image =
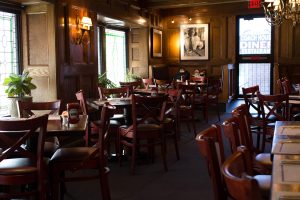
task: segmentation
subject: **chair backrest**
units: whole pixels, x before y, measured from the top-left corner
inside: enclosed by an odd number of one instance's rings
[[[259,93],[258,94],[259,102],[261,107],[263,122],[265,126],[270,118],[271,117],[276,117],[276,120],[281,121],[285,121],[289,120],[290,115],[289,110],[290,112],[289,103],[289,98],[288,94],[268,95],[263,95]]]
[[[100,123],[97,123],[97,127],[99,128],[99,136],[98,141],[96,145],[98,148],[99,154],[100,156],[101,154],[100,159],[105,159],[105,151],[108,144],[109,136],[109,132],[108,132],[110,124],[110,119],[114,114],[116,110],[116,107],[113,106],[105,103],[101,110]]]
[[[208,93],[210,95],[216,95],[218,96],[222,91],[222,84],[223,86],[222,79],[220,78],[208,78],[207,94]]]
[[[182,90],[180,89],[168,89],[166,92],[168,95],[167,107],[166,111],[166,115],[171,114],[176,117],[178,116],[178,106],[179,108],[182,92]]]
[[[222,125],[224,135],[228,140],[230,146],[231,152],[232,153],[236,151],[238,147],[244,143],[243,138],[241,135],[241,133],[239,125],[239,121],[237,117],[232,117],[230,118],[225,120]]]
[[[244,147],[239,147],[237,151],[232,154],[224,163],[221,170],[225,181],[228,194],[232,199],[239,200],[245,200],[262,199],[258,183],[252,176],[253,175],[252,164],[252,158],[248,150]]]
[[[257,85],[254,86],[246,88],[242,88],[243,96],[245,103],[247,106],[249,111],[249,113],[251,108],[254,109],[257,115],[257,117],[260,117],[260,108],[258,103],[257,102],[257,94],[259,91],[259,86]]]
[[[207,83],[208,79],[205,77],[199,76],[201,77],[191,77],[191,82],[202,83]]]
[[[206,161],[213,188],[213,189],[215,200],[223,200],[227,199],[227,196],[225,190],[225,185],[222,178],[220,168],[224,161],[225,161],[224,150],[221,133],[220,126],[216,125],[212,125],[211,127],[197,134],[196,139],[200,153],[203,156]]]
[[[129,93],[132,94],[135,88],[136,89],[141,87],[141,83],[143,83],[139,80],[140,81],[125,82],[119,82],[120,86],[123,87],[129,87]]]
[[[194,108],[194,107],[196,91],[197,86],[195,85],[190,85],[180,84],[179,83],[178,88],[182,90],[182,93],[181,98],[182,96],[181,104],[183,104],[185,106],[190,106],[193,110]]]
[[[281,82],[283,91],[283,94],[292,94],[292,86],[289,80],[287,78],[285,79]]]
[[[144,88],[148,89],[150,85],[153,85],[154,83],[152,78],[143,78],[142,81],[144,85]]]
[[[238,126],[240,131],[241,143],[243,145],[247,147],[251,152],[255,151],[253,143],[253,140],[251,128],[251,124],[252,118],[251,120],[251,115],[246,104],[242,104],[234,109],[233,109],[232,113],[233,117],[236,117],[238,121]]]
[[[161,88],[167,88],[171,87],[172,83],[170,80],[165,80],[155,79],[155,83],[156,87]]]
[[[168,96],[166,95],[152,96],[148,96],[132,95],[132,117],[133,125],[132,127],[135,132],[137,127],[140,124],[146,123],[148,119],[149,121],[150,119],[151,123],[160,125],[164,119],[165,115],[166,105]]]
[[[0,143],[6,145],[1,145],[0,163],[5,159],[18,156],[18,157],[22,157],[29,158],[35,160],[35,167],[38,169],[38,173],[45,173],[44,168],[43,153],[44,155],[44,147],[45,135],[47,130],[48,114],[37,117],[31,118],[24,120],[0,120]],[[24,144],[27,144],[25,148],[24,149]],[[44,174],[39,174],[40,177]],[[30,141],[30,143],[27,142]]]
[[[129,87],[112,88],[108,88],[98,87],[98,91],[99,93],[100,99],[106,99],[114,97],[117,98],[124,98],[129,97]]]
[[[284,93],[283,90],[282,81],[279,77],[279,80],[278,78],[276,82],[278,89],[279,87],[279,91],[281,95],[282,94]]]
[[[76,92],[76,94],[75,94],[77,99],[80,103],[80,107],[81,107],[82,114],[86,115],[90,114],[88,112],[88,107],[86,102],[86,98],[84,93],[83,90],[78,90],[80,91]]]
[[[47,111],[47,113],[48,114],[50,115],[55,114],[59,114],[61,102],[60,100],[56,100],[58,101],[46,102],[27,102],[19,101],[17,102],[19,117],[23,118],[27,118],[33,115],[35,115],[34,111]],[[43,113],[43,114],[47,114],[45,113]]]

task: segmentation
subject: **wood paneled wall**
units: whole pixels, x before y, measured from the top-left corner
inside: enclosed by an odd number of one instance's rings
[[[37,84],[37,89],[32,90],[33,101],[46,101],[57,100],[56,69],[55,41],[55,28],[54,5],[46,3],[37,5],[29,6],[25,9],[22,15],[22,29],[23,59],[23,63],[24,69],[30,70],[30,74],[33,78],[33,83]]]
[[[71,1],[60,1],[56,4],[57,8],[57,55],[58,85],[58,96],[62,101],[64,106],[67,103],[76,101],[75,93],[81,89],[83,90],[87,97],[98,97],[97,90],[98,64],[97,55],[97,43],[96,30],[97,18],[96,13],[89,10],[85,1]],[[77,36],[76,19],[76,15],[79,15],[79,20],[84,16],[91,17],[93,25],[90,31],[86,32],[83,37],[83,42],[80,44],[76,44],[75,39]]]
[[[285,21],[285,22],[281,24],[281,26],[276,29],[276,33],[278,38],[278,43],[275,43],[275,51],[277,52],[277,56],[275,57],[276,61],[278,64],[278,77],[282,77],[286,76],[290,79],[292,83],[299,83],[300,81],[300,25],[293,26],[291,22],[289,21]]]

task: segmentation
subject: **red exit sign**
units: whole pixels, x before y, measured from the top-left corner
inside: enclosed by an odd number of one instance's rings
[[[249,3],[248,8],[260,8],[261,6],[261,0],[250,0]]]

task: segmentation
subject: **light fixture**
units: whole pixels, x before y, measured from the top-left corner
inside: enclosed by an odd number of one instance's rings
[[[188,20],[191,21],[192,21],[192,18],[190,16]]]
[[[172,19],[171,22],[173,25],[175,23],[174,19]]]
[[[86,31],[89,35],[90,28],[92,27],[92,22],[91,18],[90,18],[86,16],[82,17],[81,21],[78,14],[77,13],[76,20],[76,29],[77,31],[75,39],[75,44],[79,45],[82,44],[84,35]],[[89,38],[88,41],[85,43],[89,43]]]
[[[290,20],[292,21],[294,27],[297,23],[300,23],[300,0],[264,0],[264,2],[262,2],[263,10],[264,8],[265,17],[269,24],[272,25],[280,25],[283,21],[283,19]]]

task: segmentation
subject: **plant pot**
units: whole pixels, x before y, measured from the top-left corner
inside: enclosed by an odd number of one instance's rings
[[[9,106],[9,113],[11,117],[19,117],[18,110],[17,101],[28,102],[32,102],[32,96],[25,96],[23,97],[8,97],[9,101],[10,101]]]

